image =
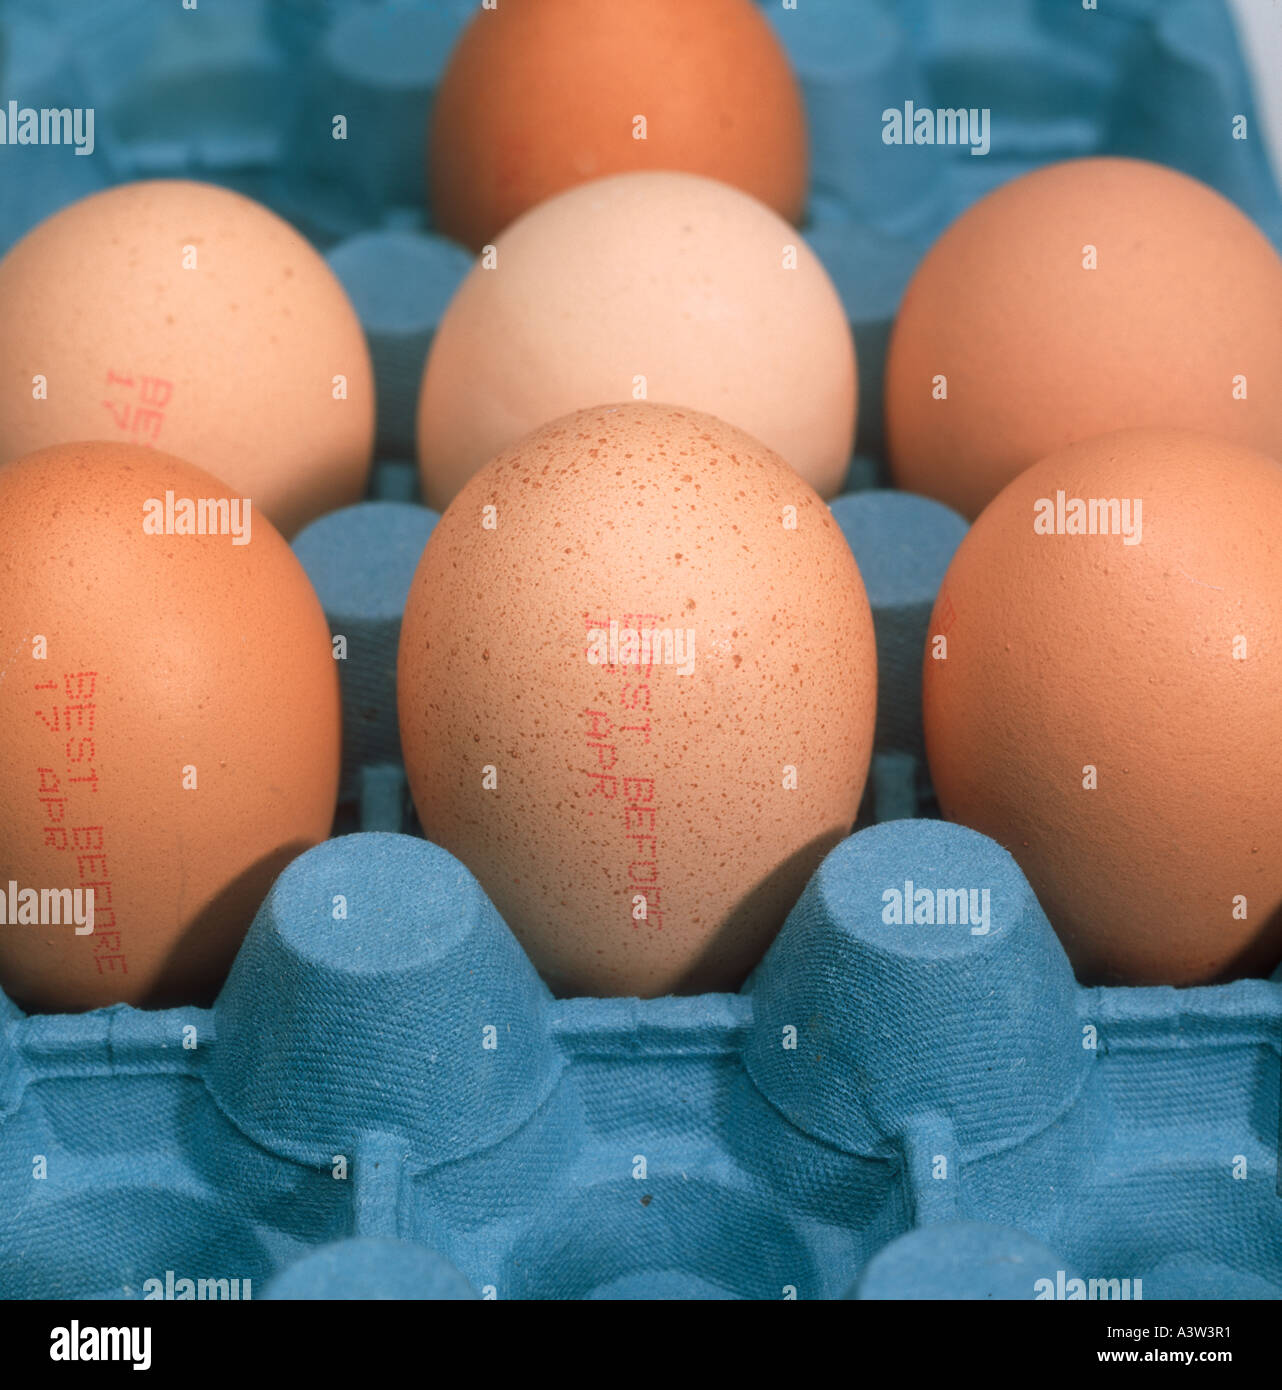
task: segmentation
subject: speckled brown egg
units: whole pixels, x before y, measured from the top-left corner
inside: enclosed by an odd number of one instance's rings
[[[1282,551],[1282,465],[1241,446],[1194,433],[1134,429],[1086,441],[1054,453],[1009,484],[981,515],[953,559],[933,614],[924,675],[924,722],[931,774],[945,814],[999,840],[1022,866],[1084,983],[1192,985],[1269,972],[1282,957]]]
[[[50,447],[0,469],[0,887],[16,886],[0,920],[0,986],[27,1010],[81,1010],[121,1002],[156,1007],[208,1002],[222,981],[245,931],[275,877],[293,857],[329,834],[338,789],[340,694],[325,616],[299,562],[265,517],[234,505],[228,489],[198,468],[156,450],[108,442]],[[64,914],[87,889],[93,889],[93,931],[79,935]],[[65,893],[43,918],[24,920],[21,893]]]
[[[425,833],[469,866],[555,991],[568,994],[643,995],[736,988],[760,957],[817,864],[852,826],[870,764],[877,666],[870,610],[855,562],[826,505],[780,458],[748,435],[708,415],[654,403],[586,409],[545,426],[504,451],[463,489],[435,529],[414,579],[402,631],[399,665],[400,724],[410,785]]]
[[[0,263],[0,464],[52,444],[99,438],[172,452],[213,473],[290,536],[309,520],[363,497],[374,445],[374,395],[371,362],[359,320],[337,279],[317,252],[289,225],[263,206],[230,190],[182,179],[124,184],[73,203],[31,230]]]
[[[1196,179],[1162,166],[1129,158],[1087,158],[1046,166],[997,188],[957,219],[926,256],[906,291],[892,336],[886,371],[886,425],[896,485],[939,499],[972,519],[1019,471],[1066,444],[1125,427],[1176,427],[1213,433],[1282,460],[1282,260],[1262,232],[1232,203]]]
[[[806,198],[808,155],[804,106],[786,56],[764,15],[748,0],[502,0],[501,5],[479,8],[452,55],[431,113],[429,170],[432,214],[443,232],[478,250],[528,208],[578,183],[611,174],[643,170],[676,170],[702,174],[739,187],[797,223]]]

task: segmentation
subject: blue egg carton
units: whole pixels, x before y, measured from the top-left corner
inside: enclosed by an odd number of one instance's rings
[[[832,507],[864,575],[877,629],[879,706],[872,771],[855,833],[827,856],[758,969],[739,993],[656,999],[554,999],[469,872],[418,832],[401,762],[395,703],[396,642],[411,575],[437,517],[419,504],[412,426],[417,385],[436,324],[470,259],[435,233],[420,200],[424,115],[468,0],[228,0],[156,18],[139,0],[0,0],[0,74],[22,104],[96,107],[96,151],[0,147],[0,251],[58,206],[123,179],[180,174],[235,186],[294,220],[330,258],[369,334],[379,393],[378,455],[368,501],[316,521],[294,543],[345,650],[342,799],[333,838],[295,861],[276,881],[213,1008],[28,1016],[0,997],[0,1296],[146,1298],[1282,1297],[1278,1156],[1282,977],[1184,990],[1081,988],[1015,861],[988,838],[937,819],[922,752],[920,660],[933,600],[966,524],[939,504],[885,490],[879,390],[888,330],[909,275],[941,227],[991,186],[1046,161],[1087,153],[1134,154],[1180,167],[1221,189],[1282,243],[1282,216],[1234,29],[1219,0],[1130,0],[1091,11],[1057,1],[800,0],[795,11],[761,0],[798,68],[811,118],[815,181],[806,231],[846,302],[861,359],[861,426],[845,494]],[[916,106],[991,108],[989,151],[883,143],[883,110]],[[894,921],[895,894],[936,909],[910,927]],[[360,133],[335,150],[327,122],[338,109]]]
[[[449,854],[411,833],[396,740],[394,684],[399,612],[434,515],[413,502],[371,501],[321,519],[295,542],[337,633],[346,638],[344,800],[354,828],[295,860],[275,883],[213,1008],[27,1017],[0,999],[0,1292],[12,1297],[399,1297],[602,1298],[1063,1297],[1096,1287],[1132,1297],[1282,1297],[1282,1232],[1276,1187],[1282,978],[1198,989],[1083,989],[1012,857],[979,833],[911,813],[919,758],[920,653],[938,580],[966,528],[946,507],[904,494],[871,490],[833,504],[860,563],[874,609],[883,687],[866,825],[829,854],[742,992],[653,1000],[553,998],[471,874]],[[895,892],[917,908],[913,926],[890,921]]]

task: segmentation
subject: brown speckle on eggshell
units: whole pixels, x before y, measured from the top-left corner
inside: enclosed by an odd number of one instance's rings
[[[462,490],[433,532],[412,587],[402,632],[399,671],[400,720],[410,786],[426,833],[471,868],[548,981],[561,993],[652,995],[737,987],[765,949],[820,859],[852,826],[868,770],[875,712],[876,662],[870,610],[853,556],[823,501],[779,457],[735,427],[693,411],[653,403],[591,408],[552,422],[504,451]],[[643,666],[600,644],[612,620],[626,630],[693,631],[694,657],[689,675],[664,658]]]

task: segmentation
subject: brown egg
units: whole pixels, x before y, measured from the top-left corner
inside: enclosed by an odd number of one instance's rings
[[[1282,552],[1282,465],[1238,445],[1187,432],[1134,429],[1079,443],[1054,454],[1017,477],[980,516],[952,561],[933,614],[924,675],[924,723],[931,772],[944,814],[995,838],[1020,862],[1083,982],[1188,985],[1269,972],[1282,956]]]
[[[0,513],[7,531],[0,572],[0,891],[94,891],[93,931],[85,934],[52,919],[53,898],[42,922],[16,920],[6,904],[0,928],[0,986],[27,1010],[79,1010],[120,1002],[156,1007],[208,1001],[221,982],[248,925],[276,875],[293,857],[329,834],[339,775],[340,691],[325,618],[300,564],[270,523],[206,473],[159,451],[114,442],[51,447],[0,469]],[[224,514],[204,509],[205,535],[182,529],[201,524],[201,501],[226,502]]]
[[[886,375],[886,421],[893,472],[898,486],[936,498],[973,518],[1020,470],[1068,443],[1124,427],[1177,427],[1212,433],[1282,459],[1282,259],[1248,217],[1214,190],[1174,170],[1131,159],[1089,158],[1047,166],[998,188],[959,217],[927,255],[909,285],[892,335]]]
[[[876,662],[871,614],[854,560],[826,505],[781,459],[749,436],[710,416],[658,404],[588,409],[549,424],[503,452],[461,492],[434,531],[414,579],[402,629],[398,676],[401,732],[411,790],[426,834],[469,866],[553,988],[563,993],[650,995],[737,987],[765,949],[821,858],[852,826],[869,765],[875,712]]]
[[[429,505],[441,511],[475,472],[528,432],[577,408],[649,398],[708,412],[748,432],[778,453],[823,497],[836,495],[847,472],[856,424],[857,378],[854,341],[842,302],[820,262],[793,229],[763,204],[725,184],[686,173],[630,173],[588,183],[541,203],[498,238],[493,263],[478,262],[455,294],[432,344],[418,404],[418,450],[423,493]]]
[[[288,536],[321,514],[363,496],[373,450],[374,404],[371,362],[359,321],[335,275],[302,237],[268,209],[236,193],[210,185],[176,180],[125,184],[73,203],[31,230],[0,263],[0,464],[52,444],[88,439],[107,439],[171,451],[216,475]]]
[[[553,194],[595,177],[638,170],[677,170],[703,174],[743,189],[795,223],[800,220],[806,197],[809,158],[801,94],[781,46],[752,0],[577,0],[504,0],[495,8],[478,9],[452,56],[431,112],[429,168],[431,207],[442,232],[478,250],[527,209]]]

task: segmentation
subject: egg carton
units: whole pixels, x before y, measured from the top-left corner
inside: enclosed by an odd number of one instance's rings
[[[0,995],[0,1293],[16,1297],[1276,1297],[1282,1294],[1278,1167],[1282,977],[1189,989],[1082,989],[1010,856],[982,835],[936,820],[920,742],[920,660],[932,602],[965,523],[935,503],[882,491],[881,362],[900,294],[923,251],[948,221],[994,184],[1048,160],[1089,153],[1135,154],[1180,167],[1226,192],[1280,243],[1282,216],[1230,18],[1213,0],[1129,0],[1091,12],[1054,0],[1001,0],[961,8],[944,0],[800,0],[796,11],[761,0],[798,68],[810,113],[815,183],[806,232],[841,292],[859,344],[861,405],[858,450],[834,512],[857,557],[874,612],[880,671],[875,753],[858,830],[823,862],[767,956],[740,993],[653,1000],[553,999],[467,870],[417,834],[395,730],[395,652],[410,575],[436,517],[419,505],[412,455],[414,394],[436,322],[469,262],[418,207],[423,112],[469,5],[455,1],[238,0],[153,23],[136,0],[0,0],[0,71],[24,105],[98,105],[97,152],[0,148],[0,251],[47,212],[120,179],[180,174],[235,186],[297,222],[329,254],[369,333],[379,383],[379,458],[368,502],[318,521],[295,541],[336,633],[345,635],[343,796],[334,838],[294,862],[274,885],[213,1008],[27,1016]],[[905,102],[992,109],[991,148],[885,146],[881,116]],[[383,138],[339,161],[315,129],[333,92]],[[905,885],[929,889],[944,921],[899,927],[884,916]],[[1245,115],[1250,138],[1231,140],[1233,116]]]
[[[38,221],[70,202],[123,179],[182,175],[228,185],[273,207],[325,250],[369,326],[379,389],[379,444],[384,458],[412,454],[414,402],[431,334],[468,264],[461,249],[433,233],[424,179],[425,121],[446,60],[478,0],[226,0],[160,15],[143,0],[0,0],[0,75],[25,106],[95,107],[95,151],[85,158],[57,148],[0,147],[0,255]],[[1087,10],[1074,0],[795,0],[758,0],[797,69],[810,121],[813,184],[804,231],[845,303],[857,344],[860,396],[858,439],[846,489],[885,484],[882,383],[889,332],[902,292],[925,251],[949,222],[990,188],[1048,161],[1093,153],[1154,159],[1200,178],[1233,199],[1282,249],[1282,204],[1232,18],[1221,0],[1127,0]],[[883,113],[915,109],[989,112],[987,154],[971,155],[971,144],[897,145],[883,141]],[[349,139],[332,140],[333,114],[348,116]]]
[[[411,833],[395,731],[394,672],[399,612],[433,515],[412,502],[370,501],[315,522],[295,542],[336,631],[346,638],[344,795],[361,826],[302,855],[276,881],[213,1008],[28,1017],[0,999],[0,1293],[10,1297],[240,1297],[759,1298],[1049,1296],[1096,1280],[1136,1297],[1282,1297],[1282,1232],[1276,1187],[1282,978],[1191,989],[1082,989],[1015,861],[987,837],[933,818],[899,819],[918,767],[920,656],[934,592],[965,527],[946,507],[904,494],[870,491],[833,505],[869,585],[883,679],[869,821],[823,861],[766,957],[740,993],[657,999],[554,999],[472,876],[453,856]],[[932,922],[888,923],[896,892],[925,917],[920,890],[929,890]]]

